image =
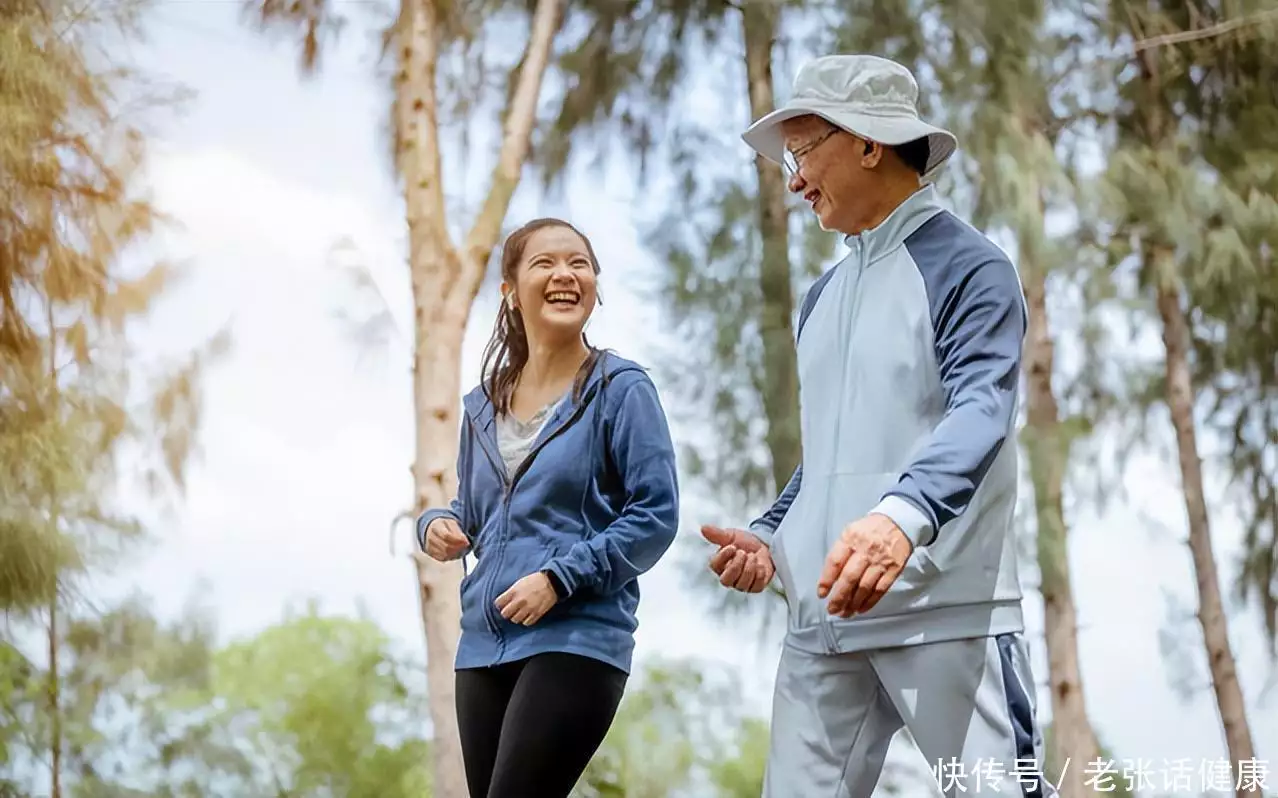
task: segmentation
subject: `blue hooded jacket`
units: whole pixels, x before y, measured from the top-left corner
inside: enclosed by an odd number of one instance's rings
[[[675,454],[667,422],[654,384],[639,364],[603,351],[580,392],[560,403],[516,473],[508,474],[499,453],[493,407],[481,385],[465,396],[458,463],[458,494],[448,508],[427,509],[417,520],[418,543],[423,547],[427,525],[441,516],[455,519],[469,540],[478,565],[461,581],[461,633],[455,665],[458,669],[495,665],[550,651],[586,655],[630,672],[640,594],[637,577],[654,566],[668,549],[677,532],[679,503]],[[539,621],[527,627],[505,620],[495,605],[496,598],[524,576],[544,570],[553,575],[563,596]]]

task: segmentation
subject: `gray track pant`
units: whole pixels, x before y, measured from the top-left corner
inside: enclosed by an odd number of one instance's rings
[[[936,791],[948,796],[996,795],[1054,798],[1056,791],[1039,773],[1043,762],[1043,741],[1035,716],[1034,684],[1026,645],[1020,635],[1005,635],[836,655],[810,655],[786,646],[781,659],[773,699],[771,741],[763,798],[869,798],[881,773],[890,740],[902,726],[907,727],[934,774]]]

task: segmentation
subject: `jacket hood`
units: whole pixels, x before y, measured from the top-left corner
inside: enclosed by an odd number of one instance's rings
[[[601,349],[598,360],[572,405],[574,407],[588,399],[606,377],[610,380],[623,372],[632,371],[647,371],[639,364],[605,349]],[[488,397],[485,383],[481,381],[463,399],[464,410],[479,424],[486,425],[493,419],[493,407]]]

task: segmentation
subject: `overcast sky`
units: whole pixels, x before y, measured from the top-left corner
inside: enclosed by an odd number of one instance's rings
[[[388,523],[409,499],[413,432],[407,349],[402,339],[363,354],[334,313],[356,302],[329,249],[348,236],[389,297],[401,327],[408,319],[402,219],[381,136],[383,95],[365,61],[364,41],[350,36],[313,81],[298,80],[295,51],[239,26],[233,1],[162,1],[143,63],[199,92],[188,114],[161,130],[151,167],[156,198],[184,227],[156,241],[163,252],[188,264],[191,278],[159,309],[141,341],[151,352],[178,352],[230,322],[236,344],[230,357],[208,376],[202,453],[177,519],[160,530],[163,543],[123,580],[152,594],[161,609],[177,609],[195,590],[216,609],[224,635],[245,635],[278,619],[287,605],[317,596],[327,610],[351,610],[361,602],[411,653],[423,652],[412,568],[402,555],[409,538],[404,528],[396,557],[388,552]],[[1165,462],[1153,457],[1129,470],[1131,499],[1098,518],[1083,511],[1072,517],[1072,564],[1080,611],[1084,676],[1091,714],[1105,740],[1120,756],[1152,760],[1221,758],[1226,753],[1209,691],[1184,704],[1174,693],[1158,645],[1169,590],[1191,601],[1193,581],[1176,481]],[[575,175],[564,203],[540,204],[534,192],[522,191],[507,221],[548,213],[564,214],[590,234],[603,264],[606,304],[591,324],[591,340],[643,361],[660,338],[660,318],[640,306],[635,285],[655,268],[633,223],[630,182],[621,171],[605,182],[589,172]],[[755,710],[767,712],[777,641],[760,642],[754,627],[716,623],[687,589],[670,558],[644,579],[638,658],[690,655],[740,670]],[[1278,760],[1278,712],[1260,697],[1267,672],[1259,625],[1248,615],[1232,627],[1259,756]],[[495,305],[491,289],[476,303],[464,353],[464,379],[473,385]],[[1214,531],[1223,575],[1233,574],[1239,530],[1219,523]],[[1031,592],[1025,604],[1040,683],[1045,679],[1039,600]],[[720,158],[749,161],[744,144]],[[1180,627],[1193,646],[1199,638],[1193,623]]]

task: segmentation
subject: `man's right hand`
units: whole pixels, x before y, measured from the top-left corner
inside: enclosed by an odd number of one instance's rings
[[[720,548],[709,560],[710,569],[717,575],[724,586],[751,593],[761,592],[771,581],[775,573],[775,567],[771,557],[769,547],[748,531],[703,525],[700,530],[704,538]]]
[[[462,556],[469,549],[470,543],[454,519],[445,517],[440,517],[435,519],[428,525],[425,538],[425,550],[430,557],[441,562],[453,560]]]

